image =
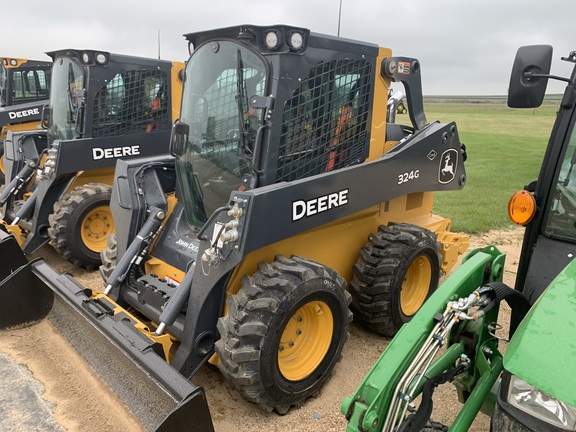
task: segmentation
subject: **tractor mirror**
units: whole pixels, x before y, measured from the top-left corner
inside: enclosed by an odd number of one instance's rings
[[[549,76],[552,57],[552,47],[549,45],[535,45],[531,46],[525,46],[518,49],[513,65],[508,92],[508,106],[512,108],[534,108],[540,106],[543,100]]]
[[[174,156],[180,156],[184,154],[186,144],[188,140],[189,130],[188,124],[177,121],[173,125],[171,133],[170,144],[170,153]]]

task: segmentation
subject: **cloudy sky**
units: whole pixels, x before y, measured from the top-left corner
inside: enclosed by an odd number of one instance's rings
[[[570,74],[572,65],[559,59],[576,49],[576,40],[573,22],[576,18],[576,0],[282,0],[216,0],[210,1],[178,0],[102,0],[90,2],[79,0],[31,0],[6,3],[2,14],[3,46],[0,55],[37,59],[48,59],[44,52],[66,48],[97,49],[124,54],[148,57],[158,57],[158,35],[159,33],[161,58],[182,61],[188,58],[187,44],[182,35],[197,31],[243,24],[269,25],[282,23],[305,27],[314,32],[336,35],[338,31],[339,7],[341,3],[340,36],[372,42],[392,49],[394,55],[418,58],[421,62],[424,95],[502,95],[506,93],[514,55],[519,46],[533,44],[551,44],[554,48],[552,73],[565,76]],[[564,86],[550,82],[548,92],[560,92]]]

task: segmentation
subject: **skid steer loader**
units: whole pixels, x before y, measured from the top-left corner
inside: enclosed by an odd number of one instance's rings
[[[576,136],[574,131],[576,103],[574,90],[576,83],[576,65],[569,79],[549,75],[553,47],[540,45],[522,47],[518,50],[509,85],[508,105],[513,108],[536,108],[542,103],[548,79],[560,79],[567,82],[538,178],[512,197],[509,204],[509,215],[515,223],[526,226],[514,290],[502,283],[505,257],[493,246],[471,251],[462,264],[427,301],[409,324],[402,328],[367,375],[355,394],[344,401],[341,410],[349,421],[347,431],[417,431],[448,430],[444,425],[430,421],[435,387],[449,381],[455,385],[462,406],[449,431],[467,431],[480,410],[491,417],[491,431],[576,431],[576,379],[574,373],[576,334],[576,262],[573,258],[576,252]],[[499,348],[500,328],[498,310],[503,300],[511,307],[510,340],[504,355]],[[576,50],[563,60],[576,63]]]
[[[9,132],[5,141],[5,170],[7,174],[7,185],[0,197],[4,218],[3,228],[13,233],[27,256],[48,242],[63,256],[76,265],[93,270],[100,264],[100,252],[106,245],[106,235],[114,231],[114,224],[109,205],[115,163],[117,159],[138,157],[167,153],[172,121],[178,117],[180,100],[182,63],[114,54],[107,52],[69,49],[47,53],[54,60],[49,106],[46,115],[47,130]]]
[[[318,392],[340,358],[351,318],[350,303],[356,317],[372,329],[389,336],[406,323],[437,286],[440,273],[450,269],[467,246],[467,237],[450,232],[450,221],[431,213],[434,190],[459,190],[465,185],[464,150],[455,123],[427,122],[423,108],[419,61],[413,58],[392,57],[391,50],[367,43],[318,34],[299,27],[245,25],[185,35],[193,49],[186,67],[180,120],[173,125],[171,155],[117,161],[111,207],[117,229],[102,254],[105,290],[101,293],[86,289],[69,276],[60,276],[41,260],[22,265],[22,259],[8,261],[13,272],[2,282],[1,291],[17,297],[2,315],[2,328],[40,319],[52,308],[51,289],[107,336],[177,400],[186,392],[173,387],[174,376],[189,378],[206,362],[215,363],[242,395],[266,410],[284,413]],[[387,104],[390,82],[403,82],[409,104],[411,125],[387,124],[387,115],[396,111],[395,103]],[[19,278],[32,281],[34,295],[18,293]],[[202,391],[190,387],[186,400],[202,400]],[[0,233],[6,248],[15,240]]]
[[[31,130],[39,127],[43,108],[48,102],[50,77],[52,62],[31,60],[5,57],[0,57],[0,142],[6,138],[7,131]],[[0,144],[0,184],[4,184],[5,174],[3,163],[4,146]]]

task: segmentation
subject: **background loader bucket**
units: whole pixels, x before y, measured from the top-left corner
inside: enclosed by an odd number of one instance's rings
[[[7,234],[0,230],[0,330],[29,325],[46,317],[51,310],[54,302],[54,293],[42,280],[32,272],[32,262],[28,263],[15,238],[11,235]]]

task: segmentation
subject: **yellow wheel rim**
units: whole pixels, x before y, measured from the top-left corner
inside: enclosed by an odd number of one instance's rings
[[[418,256],[410,265],[406,272],[400,295],[400,303],[403,314],[407,316],[412,316],[418,311],[426,299],[429,289],[432,276],[432,265],[430,259],[424,256]]]
[[[301,380],[312,374],[324,358],[329,348],[332,339],[333,329],[333,315],[327,304],[320,301],[312,301],[300,308],[291,318],[284,329],[278,349],[278,365],[281,373],[287,380],[294,381]]]
[[[99,252],[107,246],[106,241],[107,235],[114,232],[114,224],[111,211],[109,206],[100,206],[91,210],[85,217],[82,224],[81,233],[81,238],[84,245],[90,250],[94,252]]]
[[[4,155],[3,155],[1,156],[0,157],[0,172],[4,174],[5,174],[4,159]]]

